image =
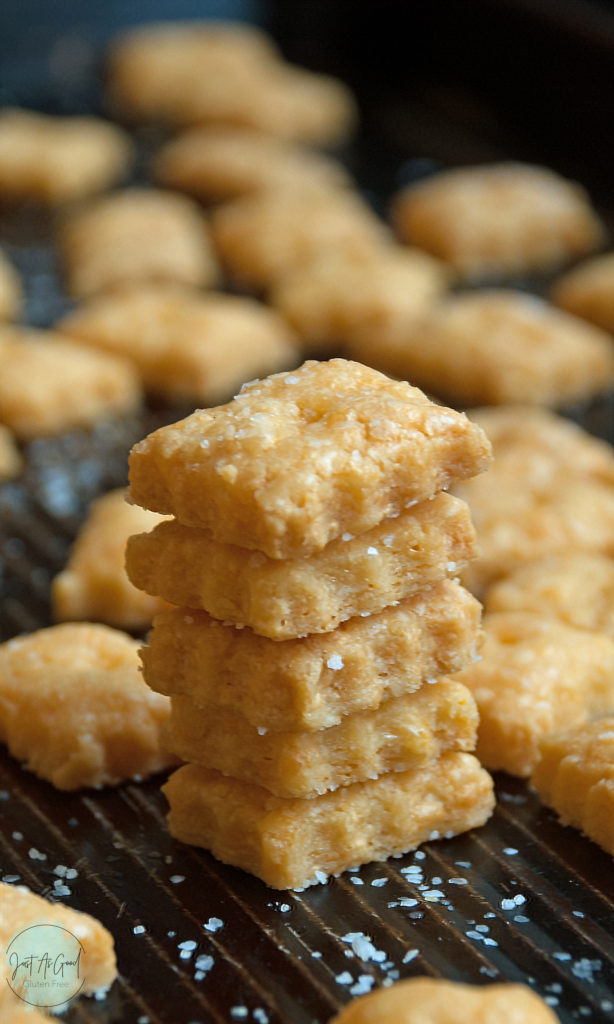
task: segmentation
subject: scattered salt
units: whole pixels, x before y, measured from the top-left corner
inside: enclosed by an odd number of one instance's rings
[[[334,654],[328,658],[326,663],[328,668],[334,671],[340,670],[344,667],[344,663],[342,658],[339,654]]]
[[[353,977],[348,971],[344,971],[335,978],[336,982],[341,985],[349,985],[353,983]]]
[[[145,933],[146,929],[145,926],[141,925],[137,925],[133,927],[133,934],[138,935]]]
[[[171,875],[169,881],[173,884],[179,884],[185,881],[185,876],[181,875]]]
[[[402,964],[407,964],[416,958],[419,954],[419,949],[413,949],[406,952],[402,960]]]
[[[216,917],[211,917],[207,922],[203,924],[203,928],[208,931],[214,933],[221,929],[224,925],[224,922],[220,919]]]

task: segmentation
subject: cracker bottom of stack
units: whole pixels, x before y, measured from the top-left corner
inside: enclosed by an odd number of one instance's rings
[[[429,839],[451,836],[484,824],[494,809],[493,781],[472,754],[449,751],[423,768],[394,772],[310,799],[285,799],[273,796],[267,790],[188,763],[173,774],[163,788],[170,805],[169,828],[175,839],[208,849],[220,860],[253,873],[274,889],[302,889],[348,869],[410,851]]]

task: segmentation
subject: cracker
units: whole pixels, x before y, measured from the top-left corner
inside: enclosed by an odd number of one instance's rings
[[[521,611],[493,613],[484,617],[484,642],[481,652],[481,659],[454,676],[471,690],[477,702],[480,716],[476,753],[484,765],[492,770],[503,770],[518,776],[529,776],[537,763],[540,741],[548,735],[584,722],[593,716],[606,713],[614,707],[614,639],[605,635],[577,629],[552,619]]]
[[[562,823],[581,830],[614,857],[614,716],[599,719],[544,739],[540,746],[540,757],[534,769],[531,782],[543,801],[553,808],[560,816]]]
[[[273,558],[287,558],[313,553],[344,533],[360,534],[413,503],[428,498],[457,480],[482,471],[490,462],[490,446],[483,432],[462,414],[432,404],[421,391],[357,364],[342,360],[308,362],[294,372],[279,374],[249,385],[228,405],[196,412],[180,422],[155,431],[133,448],[129,459],[132,500],[155,511],[173,514],[184,524],[210,529],[215,540],[261,550]]]
[[[94,298],[65,317],[58,325],[59,329],[85,344],[121,355],[131,360],[148,391],[175,400],[189,400],[204,406],[229,399],[243,383],[256,377],[295,365],[298,360],[291,330],[278,314],[253,299],[219,293],[203,294],[169,285],[144,284]]]
[[[358,712],[344,718],[340,725],[314,732],[272,732],[252,726],[243,715],[218,706],[201,709],[188,697],[172,697],[172,712],[165,734],[165,744],[182,759],[264,788],[278,797],[311,798],[330,790],[375,778],[389,772],[397,772],[426,765],[447,750],[471,751],[475,748],[478,716],[474,699],[465,686],[443,681],[382,703],[377,709]]]
[[[435,978],[418,977],[404,980],[351,1001],[332,1019],[331,1024],[405,1024],[456,1024],[557,1024],[558,1019],[542,998],[526,985],[509,983],[505,984],[472,985]]]
[[[153,165],[153,173],[156,180],[166,187],[186,192],[205,202],[214,202],[232,199],[258,191],[264,188],[311,187],[315,184],[336,187],[349,185],[351,179],[341,163],[327,155],[282,139],[241,128],[220,125],[213,127],[193,128],[165,144],[156,155]]]
[[[142,395],[138,379],[130,364],[118,356],[93,351],[56,331],[4,326],[0,330],[0,360],[2,367],[0,378],[0,420],[22,439],[55,434],[78,427],[88,427],[105,417],[120,416],[137,411],[141,407]]]
[[[451,836],[483,824],[493,811],[492,780],[470,753],[446,753],[426,767],[402,772],[391,772],[375,780],[355,784],[312,799],[284,799],[270,795],[265,789],[229,778],[196,765],[186,765],[174,773],[163,788],[170,805],[169,824],[171,834],[179,840],[209,849],[218,859],[255,874],[271,887],[300,889],[359,865],[412,850],[423,842],[444,835]]]
[[[184,695],[205,712],[212,704],[232,714],[241,714],[254,728],[275,731],[315,731],[340,724],[346,715],[378,707],[385,700],[418,690],[422,684],[464,667],[475,658],[480,635],[480,604],[455,582],[445,581],[373,616],[348,620],[333,632],[275,643],[246,629],[240,631],[209,617],[206,613],[179,608],[159,614],[141,655],[147,684],[163,694]]]
[[[161,746],[161,729],[170,712],[170,703],[165,697],[152,693],[143,681],[139,670],[138,643],[125,634],[105,626],[87,623],[66,623],[7,641],[0,646],[0,738],[11,754],[37,775],[62,790],[113,785],[130,778],[147,776],[172,764],[174,760]]]
[[[419,385],[428,392],[453,398],[455,403],[464,405],[518,403],[556,406],[588,398],[607,389],[614,381],[614,349],[611,338],[603,331],[555,308],[535,296],[501,289],[492,289],[455,295],[425,311],[422,318],[397,317],[375,329],[365,324],[347,349],[350,356]]]
[[[608,253],[586,261],[569,271],[556,282],[551,292],[552,300],[563,309],[596,325],[614,334],[614,253]]]
[[[0,249],[0,321],[17,319],[20,311],[22,299],[22,290],[19,277],[11,262],[7,259],[4,253]]]
[[[94,917],[57,902],[52,902],[31,892],[25,887],[0,882],[0,945],[4,952],[16,934],[36,924],[56,925],[69,931],[82,945],[80,968],[83,978],[82,993],[89,995],[107,990],[117,977],[117,970],[113,938],[109,931]],[[2,1003],[1,1010],[11,1004]],[[32,1015],[32,1022],[38,1019]],[[18,1007],[18,1001],[14,998],[14,1002]],[[2,989],[7,987],[3,982]]]
[[[538,615],[550,614],[571,626],[605,633],[614,637],[614,560],[603,555],[580,551],[564,551],[559,554],[522,565],[494,584],[487,592],[485,598],[485,610],[490,612],[529,610]]]
[[[480,478],[454,485],[455,492],[469,503],[482,554],[462,572],[463,581],[474,593],[482,595],[494,581],[525,563],[570,550],[607,554],[614,552],[614,454],[610,445],[592,436],[571,421],[544,410],[514,406],[472,411],[472,416],[493,441],[494,462],[489,472]]]
[[[122,35],[111,49],[109,68],[111,101],[120,114],[136,120],[165,121],[172,124],[223,124],[256,129],[265,133],[318,145],[327,145],[345,140],[358,122],[356,104],[350,90],[337,79],[288,64],[281,59],[271,38],[251,25],[219,22],[191,22],[179,24],[150,25]]]
[[[211,222],[214,241],[221,261],[231,278],[246,288],[263,289],[271,287],[286,274],[310,263],[323,252],[364,254],[390,240],[388,230],[358,194],[348,189],[316,188],[288,188],[268,189],[233,200],[213,211]]]
[[[512,162],[443,171],[424,181],[408,186],[394,197],[392,216],[401,238],[450,263],[461,276],[469,279],[516,275],[534,271],[547,271],[598,247],[605,237],[605,230],[584,189],[546,168]]]
[[[212,540],[210,533],[172,521],[130,539],[127,549],[127,572],[134,585],[152,595],[158,595],[173,604],[204,609],[216,618],[240,627],[247,626],[263,636],[280,640],[327,632],[353,616],[368,616],[448,576],[455,576],[476,553],[473,528],[466,504],[443,493],[353,539],[337,539],[312,557],[280,560]]]
[[[73,545],[65,568],[53,579],[51,589],[53,613],[56,621],[75,620],[97,621],[128,630],[141,630],[149,626],[155,613],[166,607],[166,603],[135,588],[128,579],[124,565],[126,544],[129,536],[157,525],[162,517],[127,503],[127,489],[119,488],[99,497],[91,505],[84,523]]]
[[[388,244],[363,252],[335,252],[320,254],[313,262],[283,276],[273,289],[270,298],[272,303],[297,331],[306,351],[317,351],[331,345],[346,346],[349,352],[354,339],[368,335],[379,339],[400,322],[406,325],[412,323],[442,295],[449,282],[449,273],[443,264],[419,250]]]
[[[110,186],[124,177],[133,161],[133,145],[124,131],[115,125],[94,117],[53,116],[21,109],[5,108],[0,113],[0,201],[13,203],[32,199],[51,206],[90,195]]]
[[[0,480],[9,479],[19,474],[22,467],[22,459],[11,431],[0,423]]]
[[[188,286],[210,286],[218,281],[218,268],[210,240],[208,226],[198,206],[186,196],[177,193],[149,188],[131,188],[96,200],[66,218],[60,229],[59,240],[69,292],[75,297],[82,298],[139,282],[175,282]]]

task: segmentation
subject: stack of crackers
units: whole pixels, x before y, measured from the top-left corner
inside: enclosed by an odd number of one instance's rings
[[[468,688],[444,677],[473,661],[480,632],[480,606],[455,577],[475,553],[475,538],[467,503],[446,493],[448,487],[485,469],[491,450],[485,433],[464,415],[431,403],[421,391],[359,364],[340,360],[304,363],[300,369],[249,383],[230,404],[197,412],[148,436],[130,453],[131,495],[136,504],[175,517],[128,541],[127,568],[134,585],[177,606],[158,615],[142,660],[148,686],[173,698],[166,740],[169,748],[186,762],[166,783],[171,834],[255,874],[274,888],[302,888],[352,867],[408,851],[429,838],[455,834],[484,823],[493,809],[492,782],[473,755],[478,713]]]

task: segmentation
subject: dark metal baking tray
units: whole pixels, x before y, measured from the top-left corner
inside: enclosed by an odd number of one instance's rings
[[[369,866],[299,894],[273,891],[241,871],[222,865],[206,852],[178,844],[168,836],[160,778],[101,791],[63,795],[23,770],[4,752],[0,754],[0,876],[57,899],[57,865],[77,869],[61,900],[96,915],[115,936],[120,976],[105,1001],[81,1000],[67,1011],[66,1020],[125,1024],[254,1021],[258,1024],[323,1024],[355,993],[422,973],[481,984],[496,980],[525,981],[549,1001],[563,1023],[614,1021],[614,878],[611,858],[574,830],[562,827],[523,781],[497,776],[497,810],[487,826],[453,839],[427,843],[415,854]],[[187,409],[151,407],[143,415],[25,446],[25,474],[0,486],[0,639],[50,624],[49,582],[62,565],[91,498],[126,481],[128,447],[156,426],[181,416]],[[365,135],[343,155],[375,203],[385,208],[385,198],[402,178],[423,173],[435,164],[503,156],[527,157],[531,143],[520,145],[515,130],[497,119],[494,144],[491,118],[476,116],[476,98],[457,90],[454,111],[445,87],[431,76],[425,85],[371,92],[374,70],[361,96],[366,120]],[[50,242],[50,224],[37,212],[22,210],[18,217],[2,215],[0,236],[27,279],[29,322],[51,323],[67,306]],[[566,411],[593,432],[612,441],[612,397]],[[27,88],[49,109],[71,109],[71,98],[41,91],[30,76]],[[296,41],[307,38],[297,15],[294,34],[287,34],[287,53],[310,62]],[[97,92],[88,77],[81,82],[73,109],[87,108]],[[288,9],[272,4],[273,23],[289,30]],[[348,76],[359,90],[360,82],[350,47],[345,53]]]

